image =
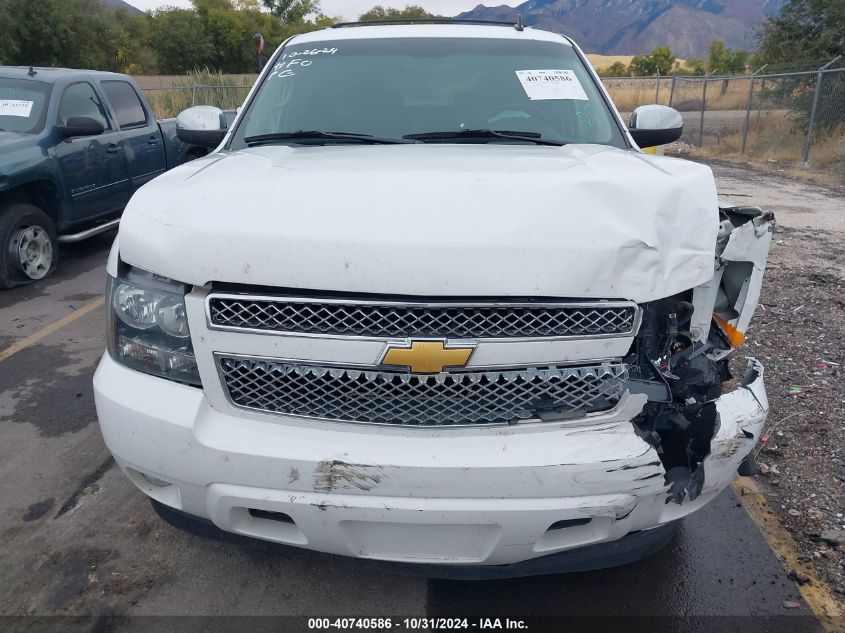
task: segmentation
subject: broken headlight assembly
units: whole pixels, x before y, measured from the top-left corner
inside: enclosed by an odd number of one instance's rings
[[[721,425],[716,400],[739,384],[731,375],[727,357],[745,341],[745,334],[758,301],[774,225],[773,215],[752,207],[721,206],[720,227],[715,251],[714,274],[709,281],[689,291],[642,305],[641,327],[626,361],[630,368],[629,392],[646,395],[648,399],[635,423],[643,439],[655,448],[665,469],[669,494],[667,500],[679,503],[697,498],[703,488],[705,477],[703,465],[711,450],[711,441]]]
[[[108,352],[114,360],[137,371],[179,382],[197,386],[202,386],[191,341],[184,300],[186,289],[184,285],[134,268],[127,268],[116,278],[108,278]]]
[[[630,391],[647,395],[648,401],[635,421],[642,438],[655,448],[666,471],[666,482],[669,487],[667,501],[682,503],[685,499],[693,500],[700,494],[704,483],[703,463],[710,451],[710,442],[719,425],[716,401],[722,393],[723,384],[730,380],[727,359],[715,359],[708,353],[721,346],[714,327],[709,342],[697,342],[690,328],[694,313],[692,291],[643,305],[642,325],[627,361],[631,368]]]

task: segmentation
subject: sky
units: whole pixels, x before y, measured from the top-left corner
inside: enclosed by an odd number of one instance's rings
[[[387,7],[403,8],[409,4],[419,5],[434,14],[452,16],[482,3],[492,6],[504,4],[516,6],[521,0],[488,0],[484,2],[480,0],[355,0],[320,0],[323,13],[333,16],[341,16],[347,20],[355,20],[357,16],[376,5],[380,4]],[[143,10],[155,9],[164,6],[190,7],[190,0],[126,0],[131,4]]]

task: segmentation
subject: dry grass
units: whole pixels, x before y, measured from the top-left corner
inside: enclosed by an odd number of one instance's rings
[[[805,137],[803,132],[795,122],[781,115],[760,112],[754,114],[750,120],[746,152],[760,160],[780,162],[799,160],[802,155]],[[742,146],[743,130],[740,128],[724,134],[718,140],[718,147],[723,153],[736,155],[740,154]]]
[[[591,65],[598,71],[609,67],[615,63],[620,62],[628,66],[633,58],[633,55],[609,55],[593,54],[587,53],[586,56]]]
[[[706,96],[706,110],[743,110],[747,108],[748,102],[749,78],[732,78],[708,82]],[[676,83],[675,92],[673,96],[673,105],[682,110],[691,109],[700,109],[704,93],[704,80],[683,79],[679,78]],[[755,95],[760,95],[760,89],[758,85],[755,89]]]
[[[622,112],[630,112],[640,105],[655,103],[657,96],[657,83],[655,79],[635,79],[622,79],[604,80],[604,84],[617,108]],[[669,85],[661,81],[661,91]]]
[[[769,168],[773,165],[792,172],[803,179],[827,182],[830,176],[841,179],[845,176],[845,123],[836,128],[819,131],[811,144],[809,168],[803,165],[804,126],[791,115],[788,104],[773,102],[768,95],[772,92],[759,82],[755,83],[746,149],[742,153],[742,145],[749,86],[749,78],[731,78],[708,82],[706,97],[706,115],[702,148],[692,148],[693,154],[717,158],[725,158]],[[631,112],[638,106],[653,103],[669,104],[672,78],[661,79],[658,96],[656,78],[616,78],[603,81],[620,112]],[[701,110],[704,93],[702,79],[678,77],[672,97],[672,106],[681,111],[696,112]],[[695,122],[687,115],[687,132],[685,139],[698,145],[698,118],[694,115]],[[809,174],[820,174],[816,178]]]
[[[754,126],[750,128],[747,152],[759,158],[767,160],[795,160],[796,153],[803,159],[803,151],[805,136],[802,129],[793,124],[784,130],[781,126],[788,121],[782,117],[774,117],[767,123],[768,127]],[[809,161],[811,168],[824,170],[837,174],[841,177],[845,176],[845,124],[835,129],[815,134],[810,147]]]
[[[185,85],[185,75],[133,75],[133,78],[142,90],[161,89]],[[258,74],[234,74],[230,75],[222,75],[233,85],[251,85],[257,78]],[[206,71],[198,71],[194,74],[204,74]]]
[[[816,134],[811,145],[809,168],[803,165],[803,153],[805,134],[802,126],[783,112],[755,112],[750,120],[746,151],[742,154],[743,124],[724,128],[716,133],[705,129],[703,148],[694,148],[694,154],[732,160],[759,166],[778,165],[798,177],[816,182],[830,182],[831,178],[841,181],[845,173],[845,125]]]
[[[611,66],[616,62],[620,62],[628,66],[631,62],[634,56],[632,55],[607,55],[587,53],[586,56],[591,64],[597,71],[602,70]],[[677,59],[678,68],[682,71],[689,70],[684,59]]]
[[[681,111],[691,111],[700,110],[704,93],[704,83],[701,78],[679,77],[674,80],[675,86],[672,91],[673,78],[660,78],[658,93],[658,80],[654,77],[647,78],[623,78],[605,79],[604,83],[617,107],[622,111],[630,111],[640,105],[655,103],[668,105],[671,97],[672,106]],[[706,100],[707,110],[742,110],[747,108],[749,80],[744,78],[709,81],[707,88]],[[755,87],[755,95],[759,94],[759,90]]]
[[[194,105],[212,105],[225,109],[234,109],[243,103],[252,85],[253,77],[248,75],[226,75],[205,69],[196,71],[185,76],[169,78],[169,87],[143,90],[145,95],[158,119],[175,117],[181,111]]]

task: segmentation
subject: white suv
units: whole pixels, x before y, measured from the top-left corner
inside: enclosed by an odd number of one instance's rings
[[[660,105],[639,108],[628,130],[579,48],[563,36],[514,24],[347,24],[290,38],[276,51],[230,128],[217,108],[192,108],[178,117],[181,137],[217,147],[212,153],[155,179],[131,198],[109,259],[109,345],[93,381],[102,433],[123,472],[159,506],[211,521],[229,532],[346,556],[429,565],[432,573],[510,575],[600,567],[633,560],[665,544],[678,520],[709,502],[730,482],[760,434],[768,409],[760,365],[752,359],[745,373],[732,380],[726,358],[742,341],[758,298],[774,221],[759,209],[720,205],[709,167],[641,151],[681,136],[681,115]]]

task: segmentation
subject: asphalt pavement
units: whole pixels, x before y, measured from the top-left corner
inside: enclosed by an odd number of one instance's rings
[[[639,616],[647,631],[662,617],[672,616],[672,630],[713,630],[718,624],[745,631],[786,631],[821,630],[798,589],[731,489],[683,523],[671,545],[646,560],[621,568],[578,574],[480,582],[434,580],[387,571],[341,558],[242,539],[212,539],[182,531],[161,520],[146,499],[119,473],[102,441],[96,420],[91,379],[104,347],[104,307],[96,305],[105,289],[104,267],[113,233],[61,250],[61,267],[55,276],[36,284],[0,294],[0,616],[96,615],[88,630],[138,630],[138,621],[116,619],[104,626],[102,616],[234,615],[363,616],[602,616],[606,618]],[[618,620],[589,621],[590,631],[619,630]],[[17,630],[25,618],[0,618],[0,629]],[[796,602],[799,608],[787,609],[784,602]],[[3,350],[18,350],[4,358]]]

